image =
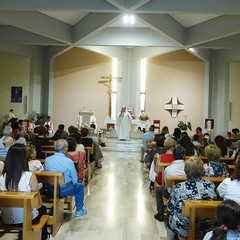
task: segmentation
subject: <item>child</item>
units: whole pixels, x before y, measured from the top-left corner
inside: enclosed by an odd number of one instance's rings
[[[217,208],[217,218],[219,223],[222,224],[220,227],[216,228],[212,231],[208,232],[205,236],[203,240],[235,240],[240,239],[240,232],[238,228],[239,228],[240,220],[240,207],[238,203],[232,200],[227,199],[221,202]]]
[[[35,160],[36,156],[36,153],[35,146],[31,144],[29,144],[28,146],[27,144],[28,155],[29,171],[33,172],[34,171],[40,171],[44,170],[43,166],[39,160]]]

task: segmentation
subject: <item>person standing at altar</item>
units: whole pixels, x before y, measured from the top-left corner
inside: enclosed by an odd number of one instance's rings
[[[117,131],[118,139],[124,141],[129,140],[130,137],[131,125],[132,118],[130,114],[127,110],[125,106],[123,106],[120,113],[119,114],[117,120]]]
[[[49,134],[52,134],[53,136],[54,132],[53,123],[51,119],[51,116],[47,116],[47,119],[44,125],[48,125],[49,127]]]
[[[144,133],[146,132],[145,126],[147,125],[141,121],[147,122],[146,121],[148,120],[148,115],[143,111],[145,110],[141,110],[141,112],[138,116],[138,120],[140,121],[138,125],[138,130]]]

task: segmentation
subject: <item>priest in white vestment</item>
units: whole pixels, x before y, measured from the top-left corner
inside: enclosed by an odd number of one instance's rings
[[[129,140],[130,137],[131,125],[132,118],[130,114],[126,109],[126,107],[122,107],[122,109],[118,116],[117,121],[117,131],[118,139],[121,140]]]

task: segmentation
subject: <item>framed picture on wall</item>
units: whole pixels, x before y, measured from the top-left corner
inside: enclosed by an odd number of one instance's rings
[[[214,119],[205,119],[205,130],[206,128],[209,132],[210,131],[214,129]]]
[[[22,103],[22,87],[11,87],[11,102],[14,103]]]

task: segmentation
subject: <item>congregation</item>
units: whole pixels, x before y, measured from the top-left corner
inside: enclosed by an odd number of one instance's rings
[[[156,198],[157,212],[154,216],[157,221],[166,223],[168,240],[181,239],[186,239],[189,233],[189,219],[182,214],[182,205],[184,200],[217,200],[232,201],[227,203],[235,206],[235,202],[240,202],[240,195],[238,190],[240,186],[240,156],[239,152],[240,136],[238,129],[233,129],[232,133],[228,132],[226,136],[217,135],[212,141],[210,133],[203,133],[200,127],[195,128],[196,133],[191,137],[186,133],[175,127],[173,134],[169,132],[168,127],[164,126],[159,133],[155,133],[155,128],[152,124],[147,132],[142,135],[141,161],[145,168],[149,169],[150,191]],[[0,178],[0,190],[16,190],[20,184],[24,191],[33,191],[44,186],[33,177],[33,171],[59,171],[64,173],[64,181],[60,185],[59,194],[60,198],[70,196],[74,197],[76,206],[75,217],[80,218],[88,213],[83,207],[84,203],[84,187],[85,181],[89,176],[85,175],[86,148],[92,147],[93,151],[88,155],[91,167],[90,175],[98,168],[102,168],[103,155],[99,146],[101,141],[97,136],[94,125],[79,129],[72,125],[66,131],[64,125],[60,123],[55,133],[53,128],[49,129],[42,125],[35,127],[33,131],[25,130],[20,121],[14,118],[10,125],[6,125],[3,130],[3,135],[0,139],[0,163],[2,174]],[[2,222],[7,223],[21,223],[23,219],[23,211],[16,214],[16,210],[7,211],[2,210]],[[240,236],[235,227],[225,227],[230,223],[220,219],[219,222],[223,221],[226,236]],[[167,183],[169,176],[184,176],[185,180],[171,187]],[[44,214],[46,210],[43,206],[33,213],[33,222]],[[224,180],[217,185],[205,177],[220,177]],[[54,186],[50,184],[43,189],[54,195]],[[209,239],[217,230],[211,229],[204,239]],[[42,239],[48,239],[46,228],[42,228]],[[19,174],[22,170],[25,174],[16,179],[12,177],[12,173]],[[12,168],[17,158],[21,160],[17,169]],[[47,146],[51,147],[54,151],[44,150]],[[22,178],[26,179],[25,185]],[[219,210],[224,211],[219,206]]]
[[[203,134],[201,128],[197,127],[192,138],[186,133],[175,127],[173,134],[170,134],[167,126],[163,126],[160,133],[154,133],[154,125],[152,125],[147,133],[144,133],[142,138],[141,161],[145,167],[149,169],[149,175],[150,183],[149,188],[156,199],[157,212],[154,217],[157,221],[166,222],[167,230],[167,240],[180,239],[185,239],[188,235],[189,219],[182,215],[182,205],[184,200],[226,200],[230,199],[239,203],[240,199],[239,189],[240,185],[240,150],[239,152],[240,137],[238,129],[233,129],[231,134],[229,131],[226,136],[217,135],[213,141],[209,132]],[[169,176],[181,176],[186,178],[186,181],[177,184],[172,188],[167,184]],[[222,181],[217,185],[211,181],[211,177],[222,178]],[[239,236],[239,231],[234,235]],[[203,177],[210,177],[208,180]],[[236,238],[225,238],[228,239],[238,239]]]
[[[79,129],[72,125],[66,131],[64,124],[59,124],[58,129],[54,133],[53,125],[49,128],[45,127],[50,123],[50,118],[47,119],[46,125],[35,126],[33,130],[23,125],[21,121],[14,117],[8,120],[3,130],[3,135],[0,139],[0,172],[3,172],[0,176],[0,191],[36,191],[47,192],[53,196],[56,190],[54,184],[48,184],[44,186],[37,179],[33,173],[37,171],[46,171],[63,172],[64,179],[59,188],[59,197],[62,198],[70,196],[75,198],[75,219],[79,218],[87,214],[87,210],[83,208],[84,202],[84,185],[87,184],[93,173],[97,169],[102,167],[103,155],[99,146],[101,142],[95,130],[95,125],[85,126]],[[23,223],[23,209],[9,208],[1,208],[1,218],[3,223],[8,224],[18,224]],[[43,204],[39,209],[33,209],[32,215],[33,223],[40,221],[40,218],[48,212]],[[42,240],[50,238],[45,225],[42,229]],[[91,152],[86,151],[86,149],[91,149]]]

